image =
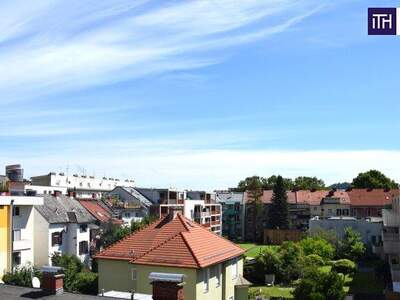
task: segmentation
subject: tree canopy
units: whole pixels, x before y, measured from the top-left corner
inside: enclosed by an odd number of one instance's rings
[[[306,190],[317,189],[317,190],[326,188],[323,180],[316,178],[318,177],[299,176],[293,180],[290,178],[282,178],[283,184],[286,190],[293,190],[295,189],[299,190],[301,189]],[[254,175],[255,176],[248,177],[240,181],[236,189],[234,190],[238,191],[242,191],[242,192],[254,189],[256,187],[260,188],[263,190],[271,190],[276,184],[277,180],[279,176],[273,175],[267,178]]]
[[[369,171],[361,173],[359,173],[357,177],[353,179],[352,183],[352,187],[357,188],[376,188],[395,189],[399,187],[398,183],[384,175],[383,173],[377,170],[369,170]]]
[[[289,209],[287,195],[282,176],[278,176],[276,183],[273,188],[273,195],[271,200],[271,204],[268,211],[268,216],[267,223],[269,228],[274,229],[288,229],[290,226],[289,213]]]

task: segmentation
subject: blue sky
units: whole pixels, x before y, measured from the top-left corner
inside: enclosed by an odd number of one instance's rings
[[[286,176],[315,175],[330,183],[352,179],[358,172],[376,167],[400,182],[399,100],[400,37],[367,36],[366,8],[377,6],[397,6],[397,1],[248,0],[188,1],[133,1],[111,0],[100,4],[96,1],[64,1],[42,0],[30,8],[22,1],[3,1],[0,5],[0,157],[3,164],[20,162],[24,165],[26,177],[54,171],[84,172],[98,176],[129,177],[142,186],[164,186],[213,189],[234,186],[241,178],[255,174],[266,176],[279,173]]]

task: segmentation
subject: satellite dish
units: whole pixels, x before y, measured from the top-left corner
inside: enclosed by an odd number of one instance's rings
[[[33,277],[32,280],[32,287],[35,288],[40,288],[40,281],[37,277]]]

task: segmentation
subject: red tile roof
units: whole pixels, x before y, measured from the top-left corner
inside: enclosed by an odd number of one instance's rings
[[[112,222],[118,224],[123,223],[122,221],[115,219],[112,218],[112,213],[108,210],[97,201],[95,200],[79,200],[80,204],[91,214],[98,220],[103,223],[111,221]]]
[[[337,191],[321,190],[311,191],[309,190],[287,191],[288,203],[293,204],[299,204],[320,205],[322,199],[327,197],[338,198],[340,199],[340,203],[345,204],[349,204],[352,206],[384,206],[392,203],[392,199],[400,194],[399,190],[395,189],[386,191],[382,189],[374,189],[370,190],[364,189],[354,189],[350,190],[335,190]],[[261,200],[264,204],[270,204],[272,199],[273,191],[271,190],[264,190]],[[245,195],[246,202],[252,201],[251,196],[247,191]]]
[[[370,190],[364,189],[352,189],[347,192],[350,198],[351,204],[353,206],[381,206],[390,205],[395,197],[399,196],[399,190],[397,189],[388,190],[380,189],[374,189]]]
[[[245,251],[233,243],[209,231],[198,224],[184,217],[179,212],[174,219],[170,220],[170,215],[153,223],[147,227],[119,241],[100,252],[95,258],[102,259],[107,259],[126,260],[132,263],[137,264],[170,266],[192,268],[203,268],[242,255]]]

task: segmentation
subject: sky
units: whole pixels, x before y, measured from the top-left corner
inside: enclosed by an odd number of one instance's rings
[[[398,99],[400,92],[400,36],[367,36],[367,7],[397,7],[398,1],[336,0],[220,0],[186,1],[71,0],[65,1],[41,0],[29,7],[24,0],[0,1],[0,166],[20,162],[25,170],[25,177],[46,174],[51,171],[134,179],[139,186],[214,190],[231,187],[247,176],[280,174],[286,177],[317,176],[328,184],[351,180],[360,172],[375,168],[400,182],[400,103]]]

